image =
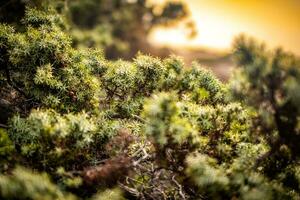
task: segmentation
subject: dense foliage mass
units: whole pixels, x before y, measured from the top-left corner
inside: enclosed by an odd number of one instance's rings
[[[54,10],[43,12],[33,9],[27,9],[22,23],[25,28],[17,31],[13,26],[2,24],[0,28],[0,95],[0,126],[0,199],[7,199],[139,199],[300,199],[300,177],[298,141],[300,127],[299,104],[300,73],[299,62],[294,56],[279,50],[272,52],[267,51],[253,40],[242,37],[236,40],[235,54],[240,67],[230,84],[226,85],[217,80],[212,74],[195,63],[187,68],[179,57],[172,56],[163,60],[138,53],[132,61],[108,61],[101,51],[93,49],[85,50],[76,50],[71,45],[71,38],[65,32],[64,22]]]

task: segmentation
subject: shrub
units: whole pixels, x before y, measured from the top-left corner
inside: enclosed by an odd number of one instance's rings
[[[235,55],[239,68],[231,84],[231,89],[233,97],[242,101],[256,110],[258,114],[258,118],[255,122],[258,128],[257,132],[267,141],[270,147],[270,151],[257,160],[257,166],[264,166],[267,175],[274,178],[292,163],[298,162],[299,150],[299,98],[298,91],[300,87],[300,81],[299,60],[295,56],[280,49],[272,51],[266,50],[265,45],[258,42],[253,39],[242,36],[236,39],[234,49]]]
[[[18,116],[14,117],[11,122],[11,128],[9,131],[9,135],[19,152],[26,160],[29,165],[41,169],[54,172],[59,167],[63,167],[67,170],[76,169],[83,169],[83,167],[91,165],[95,161],[102,159],[105,154],[104,149],[104,144],[114,135],[118,128],[118,122],[111,121],[93,117],[84,112],[76,114],[69,113],[65,115],[61,115],[52,110],[35,110],[25,119]]]
[[[64,111],[81,111],[83,108],[92,110],[98,107],[98,99],[99,83],[95,76],[92,75],[92,70],[83,61],[82,55],[70,47],[71,40],[59,27],[54,16],[35,10],[27,10],[24,22],[27,26],[25,33],[16,33],[12,27],[5,25],[1,25],[0,44],[2,70],[1,71],[7,82],[10,85],[22,95],[32,102],[36,103]]]
[[[34,173],[30,171],[23,168],[18,167],[13,171],[12,175],[0,175],[0,197],[4,199],[26,199],[37,200],[41,199],[50,200],[74,200],[76,199],[73,195],[64,193],[54,184],[50,181],[46,173],[40,174]]]
[[[10,110],[5,115],[9,122],[1,125],[4,129],[0,129],[0,197],[4,199],[153,199],[299,199],[299,173],[298,158],[299,116],[297,91],[299,86],[298,62],[296,58],[279,50],[272,54],[264,50],[262,46],[243,38],[237,41],[235,51],[240,67],[237,77],[228,85],[223,84],[208,71],[195,63],[191,68],[186,67],[179,58],[172,56],[164,60],[141,54],[131,61],[107,61],[100,50],[77,50],[71,47],[71,38],[65,33],[59,15],[32,10],[27,10],[24,21],[26,29],[16,32],[12,27],[2,24],[0,31],[1,70],[0,74],[1,88],[1,110]],[[18,165],[31,168],[26,170]]]

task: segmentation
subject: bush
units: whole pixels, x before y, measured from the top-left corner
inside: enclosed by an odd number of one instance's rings
[[[300,73],[299,68],[300,62],[295,56],[280,49],[276,49],[273,51],[266,50],[265,45],[258,42],[253,39],[242,36],[236,39],[234,50],[239,68],[231,84],[232,97],[241,100],[246,104],[254,108],[258,114],[255,124],[258,134],[264,138],[268,143],[270,150],[264,155],[259,158],[257,162],[257,167],[262,166],[265,168],[265,173],[271,178],[277,179],[280,173],[290,166],[298,162],[299,154],[299,119],[300,114],[299,109],[299,96],[298,91],[300,88]],[[298,181],[294,182],[292,177],[291,180],[286,180],[289,185],[295,185],[292,187],[298,187]]]
[[[1,25],[0,43],[2,72],[8,84],[10,85],[22,95],[38,106],[43,106],[59,109],[63,111],[79,111],[85,109],[93,110],[97,105],[97,97],[99,89],[99,84],[95,76],[92,75],[92,71],[89,67],[85,65],[81,53],[76,51],[70,47],[70,39],[58,26],[57,22],[51,16],[41,12],[33,10],[27,10],[24,22],[27,26],[25,33],[16,33],[12,27],[5,25]]]
[[[52,200],[72,200],[77,198],[69,194],[66,194],[59,189],[56,185],[51,182],[46,174],[37,174],[23,168],[17,167],[13,172],[11,176],[7,175],[6,176],[2,175],[0,177],[0,197],[4,199],[26,199],[37,200],[41,199]]]
[[[100,50],[77,50],[71,47],[71,38],[65,33],[59,15],[28,9],[24,21],[26,29],[16,32],[13,27],[1,24],[0,33],[1,68],[0,75],[3,110],[10,110],[0,132],[0,197],[4,199],[180,199],[299,199],[300,171],[298,164],[299,122],[298,97],[295,93],[299,86],[298,62],[296,58],[279,50],[272,54],[264,50],[262,46],[243,38],[237,40],[235,51],[240,67],[230,85],[225,85],[196,63],[191,67],[186,67],[179,57],[172,56],[164,60],[141,54],[131,61],[107,61]]]
[[[89,116],[87,113],[83,112],[75,114],[69,113],[70,114],[61,115],[52,110],[33,110],[27,118],[20,118],[19,116],[15,116],[11,121],[11,128],[9,131],[9,135],[19,152],[26,159],[26,163],[37,168],[45,170],[49,172],[55,170],[59,167],[63,167],[67,170],[81,169],[85,166],[89,166],[94,162],[103,158],[105,153],[103,149],[106,142],[117,132],[118,126],[118,122],[115,122],[103,119],[99,116],[98,118]]]

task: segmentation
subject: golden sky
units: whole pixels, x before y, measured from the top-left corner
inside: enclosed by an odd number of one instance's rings
[[[184,0],[191,11],[192,17],[196,24],[198,31],[198,36],[192,40],[188,40],[185,36],[184,32],[181,27],[170,29],[158,29],[153,32],[149,38],[157,44],[178,46],[183,45],[222,49],[229,49],[233,38],[237,35],[241,33],[256,37],[257,39],[265,41],[269,46],[274,47],[281,46],[288,50],[300,55],[300,0]]]

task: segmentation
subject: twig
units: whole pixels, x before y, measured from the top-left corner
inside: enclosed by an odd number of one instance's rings
[[[145,151],[147,150],[143,149],[142,150],[144,154],[144,156],[139,159],[138,160],[133,162],[133,166],[136,166],[137,165],[144,160],[146,160],[149,156],[149,154]]]
[[[105,159],[101,160],[98,160],[92,163],[95,164],[99,164],[104,163],[109,159]]]
[[[10,72],[7,65],[5,63],[4,67],[7,81],[8,84],[17,91],[21,94],[27,98],[29,98],[29,97],[23,90],[16,86],[12,80],[11,75],[10,77]]]
[[[137,180],[127,176],[127,178],[126,176],[127,182],[129,178],[130,180],[140,184],[144,187],[145,187],[143,182]],[[148,186],[145,188],[152,188],[154,187],[150,187]]]
[[[136,189],[132,188],[129,187],[124,185],[125,184],[119,183],[118,184],[119,186],[126,191],[132,194],[137,197],[141,196],[140,195],[140,191],[139,193]]]
[[[139,116],[137,115],[132,114],[132,117],[136,119],[141,122],[146,123],[147,123],[147,121]]]
[[[186,198],[184,194],[183,193],[182,189],[182,185],[179,184],[175,179],[175,174],[172,178],[172,181],[176,184],[179,189],[179,193],[183,200],[187,199]]]
[[[12,0],[11,0],[9,1],[8,1],[3,5],[0,7],[0,11],[1,10],[7,6],[12,3]]]
[[[163,199],[166,200],[167,198],[167,196],[161,188],[157,187],[153,189],[157,190],[159,192],[163,195]]]
[[[3,128],[8,129],[10,127],[4,124],[0,124],[0,127]]]
[[[131,155],[131,157],[135,157],[136,156],[143,150],[144,146],[142,147],[141,147],[135,152]]]

